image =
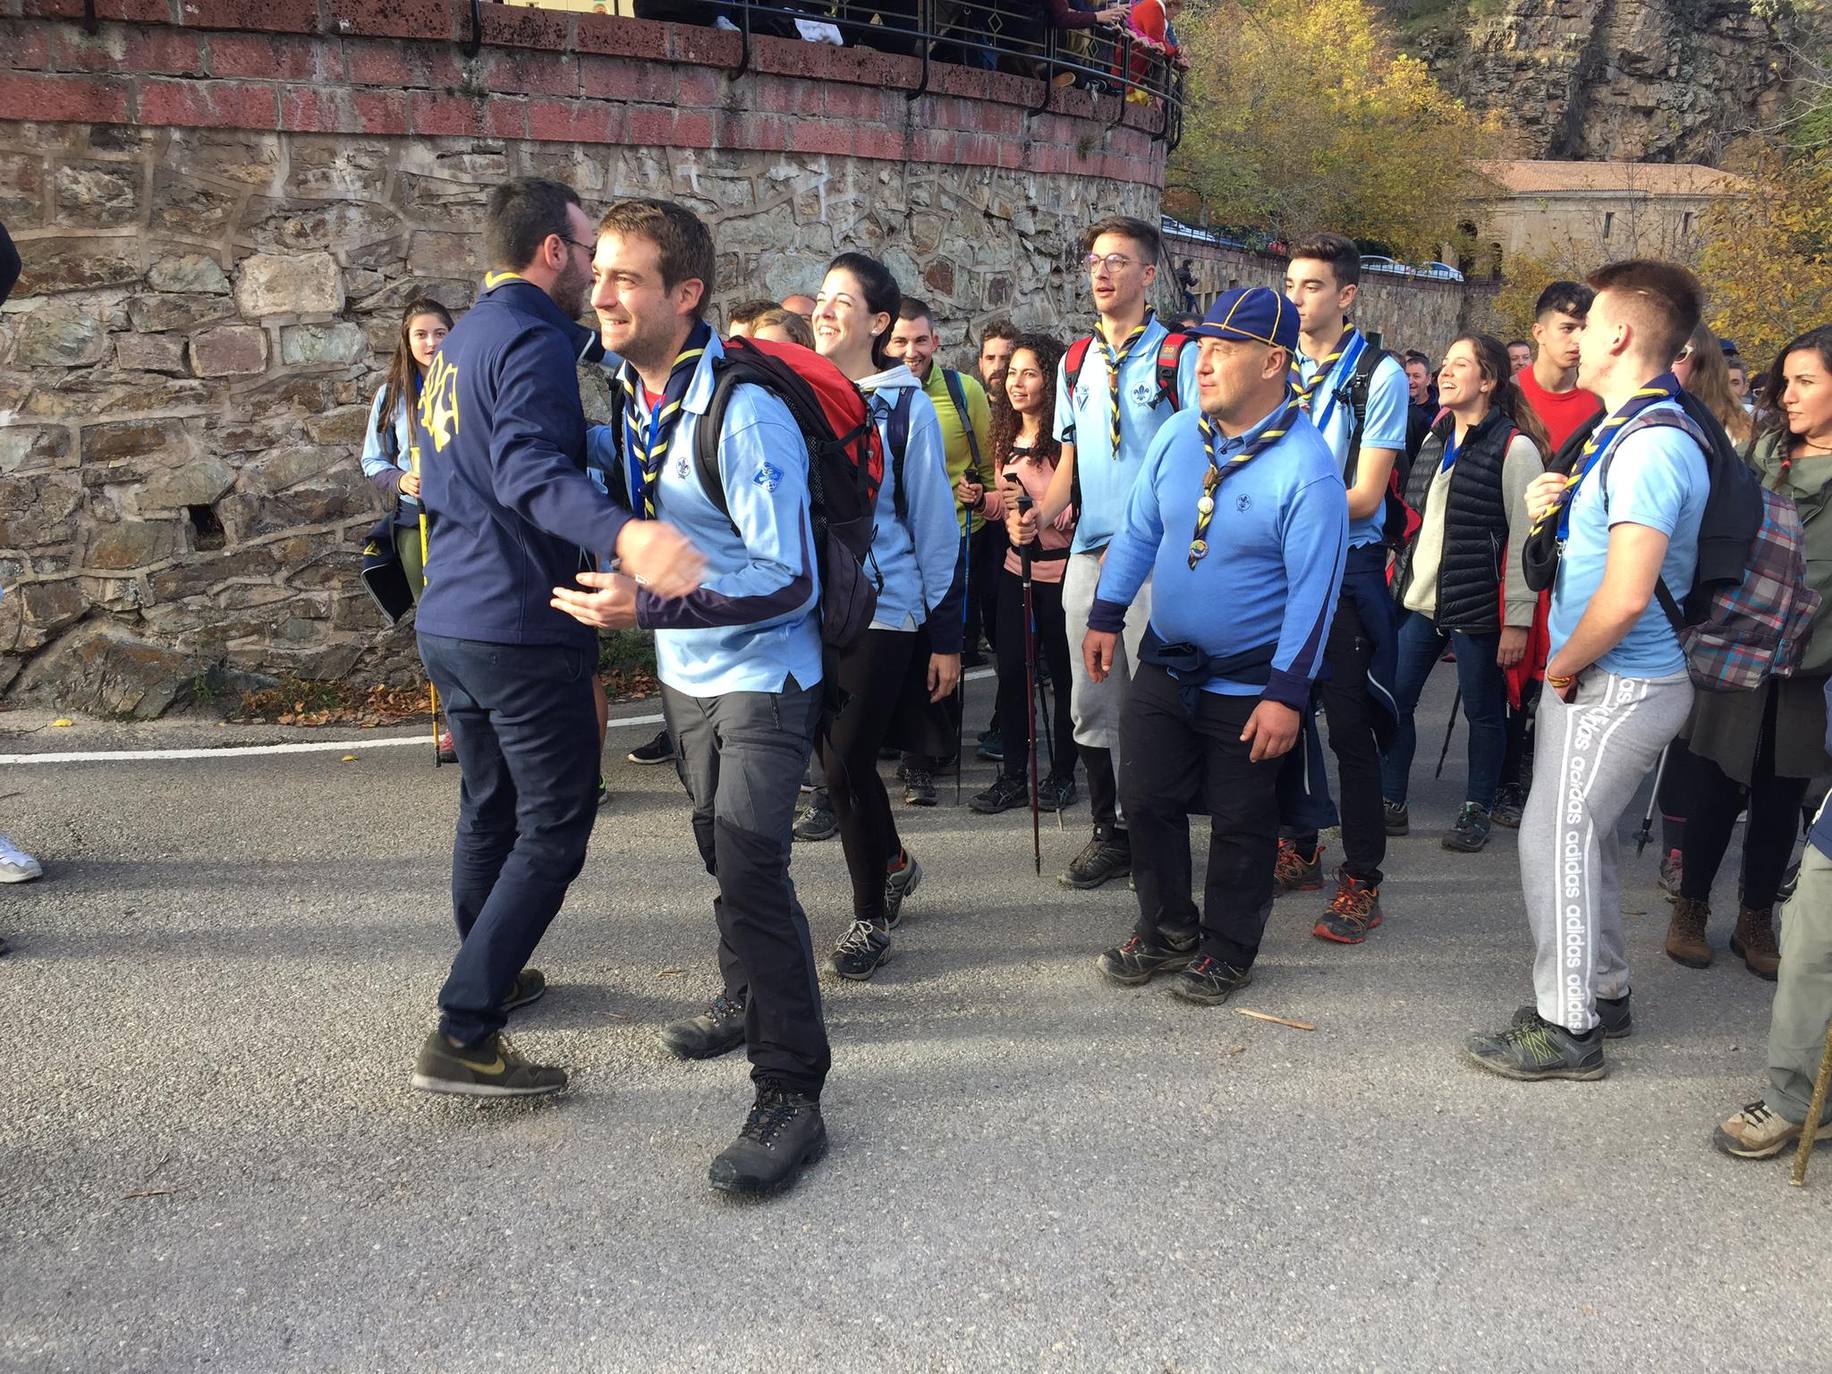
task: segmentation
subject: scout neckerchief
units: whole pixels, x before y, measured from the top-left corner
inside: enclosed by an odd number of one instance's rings
[[[1295,396],[1290,396],[1282,413],[1239,452],[1223,460],[1216,459],[1214,430],[1206,413],[1197,421],[1207,462],[1203,482],[1203,493],[1197,504],[1197,519],[1188,554],[1188,565],[1192,571],[1209,551],[1206,535],[1215,507],[1215,492],[1228,475],[1238,471],[1286,434],[1300,412],[1302,402]]]
[[[1111,456],[1117,462],[1120,455],[1121,425],[1120,371],[1155,318],[1154,312],[1148,308],[1143,321],[1128,334],[1116,354],[1102,329],[1098,327],[1094,332],[1094,338],[1108,369],[1110,410]]]
[[[641,489],[642,515],[650,520],[656,518],[656,488],[666,459],[672,434],[680,416],[683,399],[693,380],[711,336],[710,327],[702,321],[695,324],[682,351],[675,358],[661,399],[650,412],[646,426],[639,420],[635,403],[624,406],[627,447],[636,461]],[[619,379],[632,400],[644,386],[632,366],[626,362]]]
[[[1555,502],[1535,523],[1528,537],[1539,532],[1556,512],[1558,544],[1562,547],[1568,536],[1571,506],[1578,487],[1605,454],[1625,424],[1650,406],[1673,399],[1679,393],[1680,385],[1675,375],[1669,370],[1637,390],[1619,409],[1600,424],[1584,447],[1578,461]]]
[[[1320,430],[1326,425],[1329,413],[1337,397],[1337,389],[1325,389],[1325,384],[1337,369],[1339,363],[1346,376],[1351,376],[1367,341],[1350,325],[1339,339],[1334,350],[1319,362],[1316,372],[1308,383],[1304,382],[1298,354],[1294,351],[1290,369],[1290,380],[1300,406],[1311,418],[1314,425]]]

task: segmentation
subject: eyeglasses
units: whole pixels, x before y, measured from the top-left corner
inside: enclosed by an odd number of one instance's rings
[[[1125,267],[1133,264],[1136,260],[1118,253],[1104,255],[1088,254],[1084,260],[1085,266],[1091,273],[1100,271],[1104,267],[1110,273],[1117,273]]]
[[[1689,341],[1679,352],[1675,359],[1675,363],[1689,361],[1694,355],[1694,347]]]
[[[586,250],[590,254],[595,255],[596,249],[596,244],[588,244],[562,235],[563,241]]]

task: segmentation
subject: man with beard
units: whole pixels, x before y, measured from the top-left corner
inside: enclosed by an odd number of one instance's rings
[[[704,560],[675,526],[634,518],[586,476],[586,424],[574,379],[578,316],[586,300],[596,233],[572,189],[547,179],[522,179],[492,189],[483,234],[489,269],[479,298],[435,355],[421,395],[422,495],[428,523],[427,586],[416,617],[420,653],[445,705],[463,775],[452,877],[453,909],[461,944],[439,997],[440,1021],[420,1051],[411,1083],[420,1090],[482,1096],[543,1095],[563,1090],[567,1074],[524,1059],[500,1032],[509,1012],[541,996],[546,980],[526,964],[581,868],[596,812],[595,633],[549,605],[552,587],[571,583],[582,554],[617,559],[655,597],[679,598],[697,589]]]

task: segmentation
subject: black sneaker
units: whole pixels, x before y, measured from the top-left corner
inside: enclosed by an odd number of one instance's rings
[[[1554,1079],[1595,1080],[1605,1077],[1608,1068],[1602,1050],[1604,1031],[1600,1025],[1583,1036],[1574,1036],[1565,1029],[1541,1018],[1536,1011],[1529,1022],[1511,1024],[1499,1033],[1473,1034],[1465,1040],[1464,1056],[1475,1065],[1502,1076],[1521,1081],[1538,1081]]]
[[[528,1005],[538,1000],[544,993],[546,985],[544,975],[537,969],[527,968],[518,974],[502,1004],[502,1010],[506,1013]]]
[[[1000,731],[989,730],[980,736],[976,751],[977,757],[983,760],[998,762],[1004,759],[1004,747]]]
[[[468,1047],[453,1047],[442,1033],[435,1029],[421,1048],[410,1083],[420,1091],[485,1097],[546,1095],[563,1091],[569,1079],[564,1069],[532,1064],[511,1046],[507,1036],[499,1031]]]
[[[1094,836],[1059,877],[1059,883],[1072,889],[1085,890],[1097,888],[1113,878],[1129,875],[1131,871],[1131,858],[1129,838],[1124,831],[1097,827]]]
[[[1475,803],[1465,803],[1451,829],[1445,833],[1441,840],[1442,847],[1453,851],[1471,853],[1480,851],[1488,842],[1491,826],[1490,814]]]
[[[903,921],[902,909],[903,900],[915,890],[921,881],[922,871],[919,864],[906,850],[903,854],[904,863],[901,868],[887,873],[885,889],[886,903],[886,924],[888,929],[896,929]]]
[[[710,1002],[704,1011],[666,1024],[658,1035],[662,1045],[678,1058],[701,1059],[718,1057],[745,1043],[746,1002],[728,997],[721,993]]]
[[[1040,810],[1047,812],[1061,811],[1074,804],[1078,797],[1077,787],[1073,777],[1061,777],[1053,775],[1042,780],[1039,785],[1038,802]]]
[[[1492,822],[1505,828],[1518,829],[1521,823],[1525,801],[1525,791],[1518,784],[1503,784],[1497,790],[1495,800],[1490,812]]]
[[[1028,805],[1029,789],[1024,779],[1001,776],[985,791],[969,799],[969,807],[976,813],[989,815]]]
[[[1596,998],[1596,1009],[1602,1031],[1605,1038],[1627,1038],[1632,1034],[1633,1026],[1629,994],[1624,994],[1621,998],[1615,999]],[[1527,1025],[1538,1017],[1535,1005],[1526,1005],[1517,1010],[1512,1025],[1517,1026]]]
[[[817,842],[831,838],[837,831],[837,819],[831,807],[817,800],[810,805],[796,822],[791,832],[795,841]]]
[[[630,751],[625,757],[629,763],[641,766],[652,766],[673,762],[676,757],[676,747],[668,730],[664,728],[648,742]]]
[[[1390,837],[1403,837],[1409,835],[1409,810],[1407,804],[1383,799],[1383,813],[1385,834]]]
[[[890,942],[887,928],[867,919],[857,918],[838,942],[831,957],[832,968],[842,977],[857,981],[867,980],[888,957]]]
[[[755,1102],[737,1139],[714,1159],[708,1172],[711,1187],[725,1193],[751,1196],[766,1195],[790,1186],[804,1167],[819,1161],[826,1153],[828,1141],[817,1100],[768,1084],[759,1086]]]
[[[903,800],[906,805],[928,807],[937,806],[937,792],[933,774],[926,769],[911,765],[902,770],[905,785]]]
[[[1136,933],[1118,947],[1104,951],[1097,959],[1096,967],[1109,981],[1125,986],[1142,985],[1159,973],[1179,972],[1188,967],[1195,957],[1196,938],[1192,936],[1180,942],[1175,937],[1165,936],[1163,945],[1148,944]]]
[[[1184,1001],[1207,1006],[1218,1005],[1251,982],[1251,971],[1236,968],[1209,956],[1200,956],[1177,976],[1171,986],[1171,993]]]

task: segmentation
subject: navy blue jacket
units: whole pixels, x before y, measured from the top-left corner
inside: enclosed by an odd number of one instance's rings
[[[573,585],[582,550],[607,563],[629,514],[591,481],[585,472],[586,428],[576,374],[577,328],[541,289],[510,273],[486,277],[484,292],[444,341],[428,373],[421,395],[422,494],[429,521],[427,584],[416,618],[421,632],[504,644],[563,645],[593,651],[596,632],[549,606],[552,588]]]

